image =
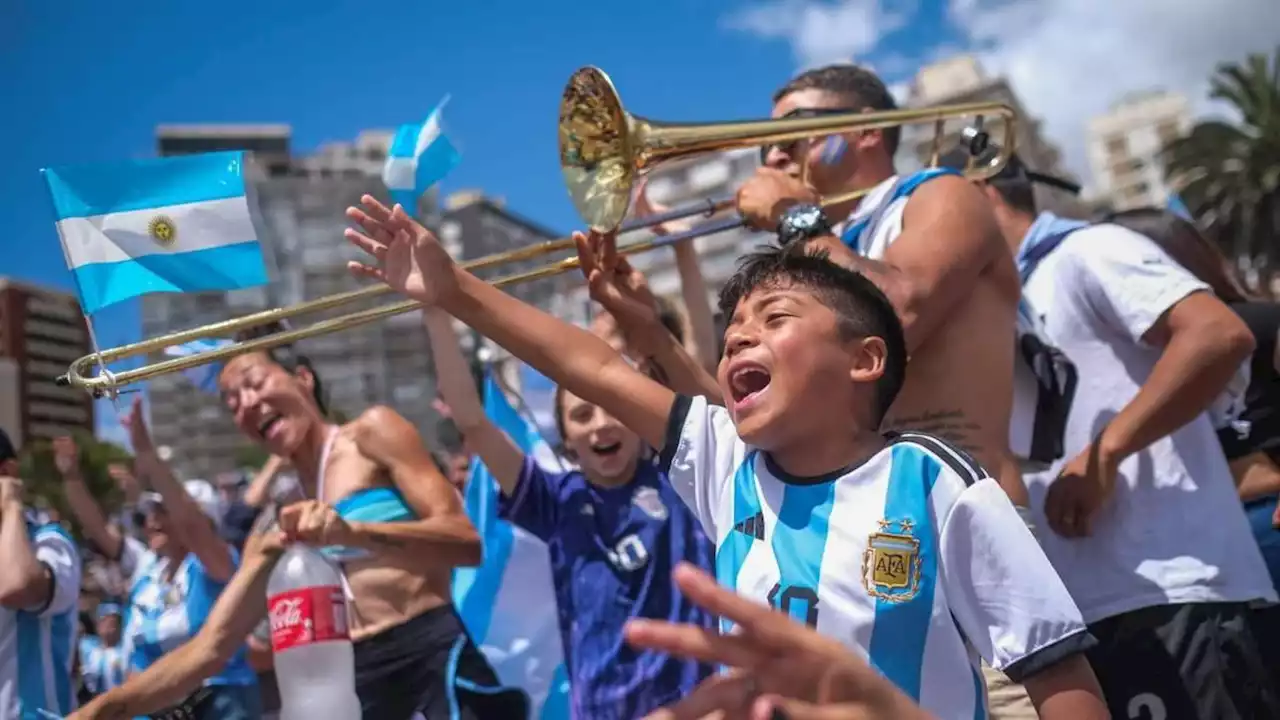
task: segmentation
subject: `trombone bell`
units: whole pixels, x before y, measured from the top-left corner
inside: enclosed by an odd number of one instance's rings
[[[661,161],[699,154],[802,140],[828,135],[895,128],[917,123],[934,124],[934,148],[930,164],[936,164],[949,122],[971,117],[974,124],[959,140],[972,154],[964,173],[972,179],[987,179],[1001,170],[1014,150],[1016,117],[1012,108],[999,102],[987,102],[870,112],[850,112],[817,116],[709,123],[662,123],[627,113],[611,80],[601,69],[588,66],[573,73],[562,94],[559,121],[559,146],[561,167],[569,193],[580,216],[592,228],[603,232],[618,229],[627,213],[634,188],[640,175]],[[990,117],[999,121],[1003,139],[994,145],[995,153],[987,153],[989,138],[983,124]],[[985,156],[982,162],[973,161],[978,154]]]
[[[627,212],[638,171],[633,159],[632,123],[611,80],[604,72],[594,67],[586,67],[574,72],[562,93],[559,124],[559,148],[562,173],[577,211],[592,229],[612,230],[621,224]]]

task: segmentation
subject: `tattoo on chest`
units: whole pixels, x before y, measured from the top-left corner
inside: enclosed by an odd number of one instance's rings
[[[969,418],[961,409],[930,411],[922,413],[887,418],[884,424],[884,429],[890,431],[916,431],[938,436],[956,445],[967,452],[974,453],[978,448],[974,437],[981,431],[981,426]]]

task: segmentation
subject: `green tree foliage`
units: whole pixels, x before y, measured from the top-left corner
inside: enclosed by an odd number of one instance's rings
[[[61,477],[55,465],[51,441],[37,440],[28,443],[24,449],[19,472],[25,484],[29,504],[56,511],[69,529],[74,525],[64,497]],[[73,433],[80,450],[81,472],[87,486],[105,512],[113,512],[120,507],[123,495],[109,475],[108,468],[113,463],[132,464],[132,456],[124,449],[114,444],[101,441],[88,432]]]
[[[1280,262],[1276,244],[1280,239],[1280,46],[1270,59],[1261,54],[1250,55],[1243,63],[1220,64],[1211,80],[1211,97],[1229,104],[1240,119],[1234,123],[1215,119],[1198,123],[1187,136],[1174,140],[1163,150],[1167,176],[1201,226],[1230,257],[1248,259],[1261,269],[1274,270]]]

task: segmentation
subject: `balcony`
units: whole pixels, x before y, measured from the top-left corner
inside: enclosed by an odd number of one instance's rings
[[[76,310],[74,306],[68,303],[62,303],[40,297],[29,297],[26,307],[28,314],[67,321],[78,324],[83,324],[83,318]]]
[[[31,418],[36,419],[57,422],[64,422],[79,425],[87,424],[91,416],[84,404],[72,405],[39,401],[28,402],[27,411]]]
[[[59,361],[71,362],[79,358],[83,353],[83,348],[64,344],[34,340],[28,340],[26,344],[26,352],[30,356]]]
[[[78,323],[74,325],[50,322],[29,316],[24,325],[24,330],[28,336],[36,336],[68,344],[74,345],[78,348],[87,348],[87,333],[83,325]]]

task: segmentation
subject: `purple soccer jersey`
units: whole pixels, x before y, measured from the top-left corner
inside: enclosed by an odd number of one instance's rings
[[[700,681],[714,672],[712,666],[630,647],[622,638],[623,625],[630,618],[649,618],[714,627],[714,618],[682,596],[670,578],[675,564],[684,560],[706,569],[714,568],[714,548],[697,520],[652,462],[642,460],[631,483],[613,489],[591,485],[580,472],[548,473],[527,457],[514,494],[500,499],[499,512],[506,519],[548,543],[557,600],[559,623],[570,681],[574,717],[606,720],[638,718],[689,693]]]

